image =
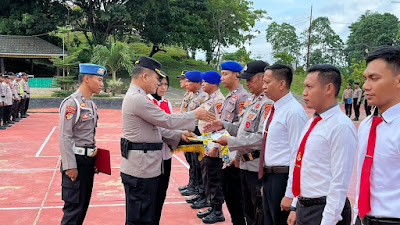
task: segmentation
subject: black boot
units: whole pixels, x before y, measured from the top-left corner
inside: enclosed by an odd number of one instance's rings
[[[207,207],[210,207],[210,203],[207,200],[205,196],[203,196],[200,198],[191,205],[191,208],[195,209],[199,209]]]
[[[194,195],[194,196],[186,198],[185,201],[188,203],[193,203],[198,200],[201,196],[199,195]]]
[[[222,209],[215,209],[219,207],[215,207],[213,211],[207,216],[203,218],[202,219],[203,223],[209,224],[213,224],[218,222],[222,222],[225,221],[225,218],[223,214]],[[221,206],[220,208],[222,208]]]
[[[213,209],[214,208],[210,207],[206,209],[206,210],[198,212],[196,215],[197,215],[197,217],[201,219],[207,216],[212,213]]]
[[[189,187],[180,192],[182,194],[180,195],[187,196],[194,195],[198,194],[198,190],[196,189],[192,186]]]

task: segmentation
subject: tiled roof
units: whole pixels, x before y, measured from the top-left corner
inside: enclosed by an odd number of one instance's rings
[[[29,36],[5,35],[0,35],[0,57],[22,57],[27,58],[31,57],[36,58],[48,58],[52,56],[62,56],[64,51],[60,48],[44,40],[37,37]]]

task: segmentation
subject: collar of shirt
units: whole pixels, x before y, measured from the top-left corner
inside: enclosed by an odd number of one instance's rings
[[[290,92],[284,96],[274,103],[274,106],[275,110],[276,110],[292,99],[294,98],[291,92]]]
[[[160,102],[164,101],[164,97],[162,95],[161,98],[159,101],[154,98],[151,94],[149,94],[146,96],[150,98],[150,100],[154,101],[152,100],[156,100],[158,103],[162,103]]]
[[[389,123],[393,121],[399,117],[400,117],[400,103],[397,103],[397,104],[391,107],[384,112],[381,116],[386,123]]]
[[[329,107],[323,111],[319,114],[315,112],[314,115],[314,117],[319,116],[317,115],[321,116],[322,120],[326,120],[330,118],[330,117],[336,113],[341,110],[338,104],[339,103],[335,103],[335,104]]]
[[[133,84],[131,83],[128,91],[131,90],[132,92],[136,92],[141,94],[146,95],[145,91],[139,86],[135,84]]]
[[[237,88],[227,94],[226,98],[229,98],[230,97],[237,92],[242,89],[243,89],[243,85],[241,83]]]

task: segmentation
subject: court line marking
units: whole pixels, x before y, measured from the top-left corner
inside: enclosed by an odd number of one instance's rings
[[[51,136],[54,132],[56,128],[56,126],[54,126],[52,130],[47,137],[38,151],[35,156],[35,157],[39,157],[40,154],[45,146],[49,140]]]
[[[174,154],[172,155],[180,162],[188,169],[190,168],[189,165],[177,156]]]

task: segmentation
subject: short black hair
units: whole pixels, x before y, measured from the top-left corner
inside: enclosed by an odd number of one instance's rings
[[[315,72],[319,72],[318,76],[319,82],[325,85],[331,83],[334,85],[335,91],[335,97],[337,97],[339,93],[342,81],[341,74],[340,70],[336,67],[330,64],[320,64],[310,67],[307,71],[308,73]]]
[[[289,89],[290,89],[293,78],[293,73],[292,69],[288,66],[283,64],[273,64],[275,65],[265,67],[264,71],[268,70],[272,70],[272,75],[279,80],[285,80],[286,82],[286,88]]]
[[[372,52],[366,59],[366,63],[367,65],[372,61],[377,59],[381,59],[388,63],[388,67],[395,75],[400,74],[400,47],[396,46],[384,46]]]
[[[132,70],[131,74],[132,78],[132,79],[136,79],[137,78],[142,74],[145,69],[147,69],[147,68],[137,65],[133,67]]]

